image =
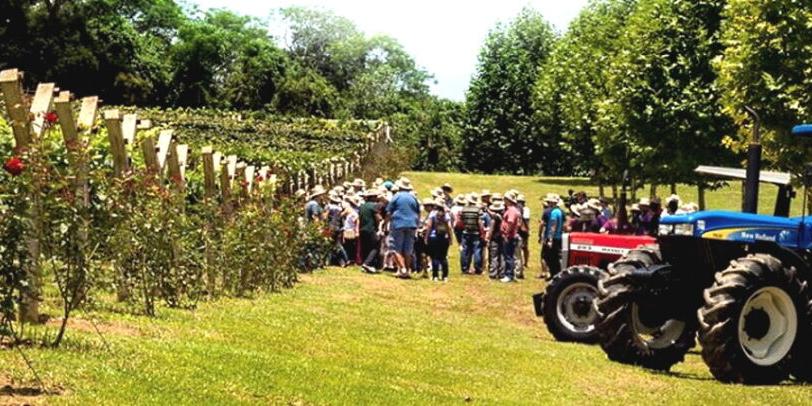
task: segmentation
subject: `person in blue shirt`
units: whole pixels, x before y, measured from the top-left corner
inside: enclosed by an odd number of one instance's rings
[[[413,188],[410,181],[403,176],[395,183],[398,191],[389,202],[386,208],[387,220],[393,243],[392,249],[395,253],[395,263],[398,268],[396,276],[406,279],[410,277],[411,262],[413,257],[414,243],[419,222],[420,207],[417,199],[412,193]]]
[[[323,206],[324,200],[324,196],[327,192],[320,184],[313,188],[313,189],[308,197],[308,201],[305,206],[305,219],[309,222],[325,220],[325,214]]]
[[[543,233],[540,237],[543,251],[542,255],[544,263],[549,273],[548,277],[551,278],[560,272],[561,268],[560,259],[561,261],[562,238],[564,226],[564,215],[563,211],[559,206],[559,196],[549,193],[545,199],[545,205],[549,210],[549,218],[544,225]]]

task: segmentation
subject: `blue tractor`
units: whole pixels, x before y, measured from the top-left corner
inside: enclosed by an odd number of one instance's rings
[[[757,215],[758,182],[766,177],[760,170],[760,146],[756,137],[755,145],[751,145],[746,178],[744,206],[745,212],[706,211],[663,218],[660,223],[657,248],[641,248],[630,252],[610,267],[610,276],[599,282],[599,298],[593,303],[601,318],[596,328],[601,346],[611,360],[659,370],[667,370],[684,359],[685,353],[695,345],[697,336],[702,347],[702,357],[714,376],[720,381],[750,384],[775,384],[790,377],[806,381],[812,380],[812,221],[803,217],[788,217],[792,190],[788,180],[780,189],[775,216]],[[794,128],[793,134],[812,136],[812,126],[805,125]],[[808,173],[802,181],[807,187],[812,177]]]

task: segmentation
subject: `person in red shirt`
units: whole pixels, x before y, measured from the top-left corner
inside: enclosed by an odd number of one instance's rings
[[[502,283],[514,282],[515,260],[515,252],[518,240],[518,233],[522,220],[522,215],[517,206],[517,196],[512,193],[507,192],[504,197],[506,208],[501,226],[501,233],[503,237],[503,244],[502,251],[504,258],[505,265],[504,276],[501,280]]]

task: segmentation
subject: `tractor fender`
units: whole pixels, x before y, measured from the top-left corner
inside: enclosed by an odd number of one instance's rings
[[[796,251],[785,247],[771,241],[758,241],[750,247],[750,253],[760,253],[770,255],[778,259],[787,267],[794,267],[801,280],[812,282],[812,270],[806,260]]]
[[[656,264],[649,267],[639,267],[635,269],[627,275],[627,279],[632,286],[644,287],[647,289],[667,289],[672,283],[673,273],[671,264]]]

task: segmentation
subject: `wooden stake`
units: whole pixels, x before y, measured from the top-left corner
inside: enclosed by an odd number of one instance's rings
[[[137,118],[136,114],[125,114],[123,118],[121,126],[122,126],[122,136],[127,145],[134,145],[135,141],[137,125]]]
[[[31,133],[34,138],[40,137],[43,133],[46,127],[45,118],[45,114],[49,112],[53,99],[53,95],[55,87],[55,83],[40,83],[37,87],[36,92],[32,101],[30,111],[33,121],[31,127]]]
[[[212,148],[210,145],[202,148],[201,152],[204,172],[204,191],[205,197],[209,199],[213,197],[216,193],[215,163],[214,162]]]
[[[23,98],[22,83],[22,73],[15,69],[10,69],[0,72],[0,89],[3,93],[6,109],[11,120],[10,124],[12,128],[15,139],[15,146],[19,148],[27,147],[30,141],[29,118],[28,113],[29,109],[27,104]]]
[[[129,171],[129,166],[128,159],[125,147],[125,142],[122,134],[121,115],[118,110],[107,110],[103,113],[108,132],[108,139],[110,143],[110,150],[113,157],[114,177],[122,177],[125,173]]]

